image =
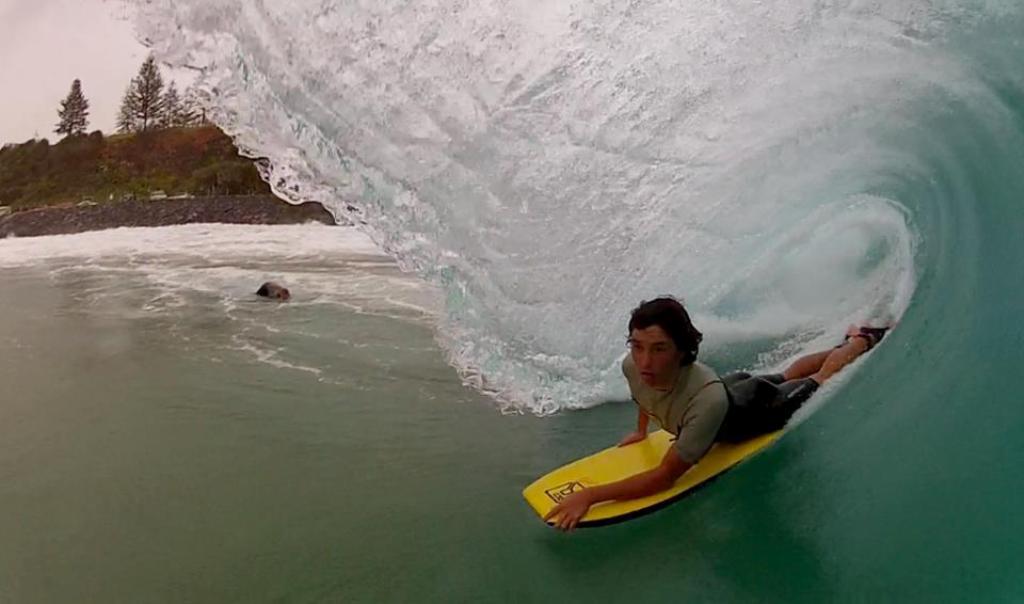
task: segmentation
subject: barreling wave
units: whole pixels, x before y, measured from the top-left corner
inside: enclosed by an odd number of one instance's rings
[[[548,3],[531,0],[324,3],[319,0],[276,2],[229,0],[138,0],[138,27],[163,61],[195,68],[214,118],[261,167],[276,193],[292,200],[320,200],[337,216],[356,221],[404,267],[441,286],[446,300],[438,338],[466,380],[495,395],[509,409],[549,412],[592,404],[616,391],[628,311],[642,299],[666,293],[682,297],[706,335],[704,355],[715,365],[765,366],[835,338],[849,322],[896,320],[918,326],[936,313],[919,294],[951,285],[953,267],[994,261],[979,254],[996,209],[1014,203],[1021,191],[1021,58],[1009,42],[1022,28],[1021,9],[1011,2],[837,1],[678,3],[669,1]],[[982,185],[995,181],[1007,186],[992,193]]]

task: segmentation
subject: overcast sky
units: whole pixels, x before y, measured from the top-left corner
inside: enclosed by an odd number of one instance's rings
[[[84,93],[90,104],[89,131],[99,129],[107,133],[114,132],[117,110],[127,86],[147,54],[147,49],[136,40],[125,9],[118,0],[0,0],[0,143],[22,142],[36,135],[55,141],[59,138],[53,131],[58,120],[56,111],[75,78],[81,79]],[[165,83],[171,79],[171,73],[162,66]],[[186,83],[179,75],[178,86],[181,91]]]

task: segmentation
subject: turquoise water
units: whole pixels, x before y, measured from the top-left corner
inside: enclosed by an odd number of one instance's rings
[[[204,227],[0,242],[0,260],[13,287],[0,288],[3,390],[0,595],[11,601],[606,601],[1016,601],[1022,599],[1022,528],[1015,512],[1024,424],[1013,379],[1020,361],[1024,214],[1024,23],[1019,5],[999,2],[775,3],[769,6],[589,3],[585,5],[520,3],[344,6],[300,1],[271,5],[222,1],[147,4],[138,23],[164,59],[196,67],[216,117],[250,154],[267,157],[267,175],[281,194],[319,199],[353,218],[411,274],[403,273],[346,230]],[[542,527],[518,496],[521,487],[546,470],[617,441],[633,424],[629,405],[603,402],[624,394],[616,369],[627,311],[640,299],[667,292],[683,296],[707,338],[702,357],[718,370],[777,367],[796,354],[832,344],[850,320],[899,320],[885,342],[822,392],[780,442],[687,500],[636,521],[564,536]],[[289,305],[255,304],[249,292],[266,277],[284,281],[299,295]]]
[[[1020,332],[1009,319],[1000,326],[943,312],[944,330],[917,323],[914,305],[975,295],[981,287],[946,291],[923,281],[899,328],[776,445],[683,502],[628,523],[563,535],[542,526],[518,495],[521,488],[544,470],[614,442],[632,426],[633,409],[619,402],[549,417],[501,414],[494,401],[461,384],[432,339],[432,294],[342,235],[343,228],[210,226],[112,232],[4,242],[2,401],[0,599],[15,602],[340,602],[529,601],[604,599],[731,601],[1012,601],[1020,598],[1020,524],[1015,522],[1019,416],[1007,384]],[[291,285],[296,300],[286,305],[256,301],[251,285],[268,275]],[[720,357],[721,366],[739,366],[745,359]]]

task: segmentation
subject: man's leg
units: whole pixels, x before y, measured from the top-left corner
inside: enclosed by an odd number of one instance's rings
[[[789,366],[781,376],[786,381],[801,379],[811,376],[819,385],[866,351],[883,338],[889,327],[878,328],[862,327],[850,325],[847,330],[847,339],[841,345],[829,350],[811,354],[800,358]]]
[[[831,349],[825,351],[809,354],[802,357],[793,362],[782,374],[786,381],[805,378],[813,375],[821,369],[829,355],[835,350]]]
[[[868,350],[869,344],[865,337],[851,337],[840,346],[830,351],[818,371],[809,376],[820,385],[855,359]]]
[[[739,419],[733,420],[730,429],[735,429],[725,438],[747,438],[754,435],[781,429],[791,417],[813,394],[825,381],[869,349],[869,342],[865,336],[849,337],[843,344],[833,349],[807,355],[798,359],[782,374],[756,376],[752,379],[742,380],[733,387],[733,394],[742,398],[746,393],[745,408],[747,426]],[[774,384],[774,395],[766,398],[759,395],[766,390],[758,385]]]

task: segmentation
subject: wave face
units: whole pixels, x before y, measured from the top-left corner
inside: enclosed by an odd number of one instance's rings
[[[680,3],[667,1],[554,3],[526,0],[399,2],[156,0],[137,3],[139,31],[162,61],[195,68],[213,117],[260,166],[278,194],[294,200],[319,199],[337,216],[363,223],[371,237],[401,264],[441,287],[445,305],[437,336],[465,380],[494,395],[508,409],[544,413],[584,406],[623,392],[618,369],[628,312],[641,300],[667,293],[682,297],[705,335],[704,358],[720,369],[775,366],[796,352],[830,344],[849,322],[902,320],[890,341],[913,340],[925,352],[933,329],[957,333],[981,315],[994,326],[1003,320],[971,306],[969,296],[995,286],[977,266],[1019,266],[1020,244],[1007,230],[1024,191],[1022,180],[1021,54],[1014,42],[1024,23],[1013,2],[825,1]]]

